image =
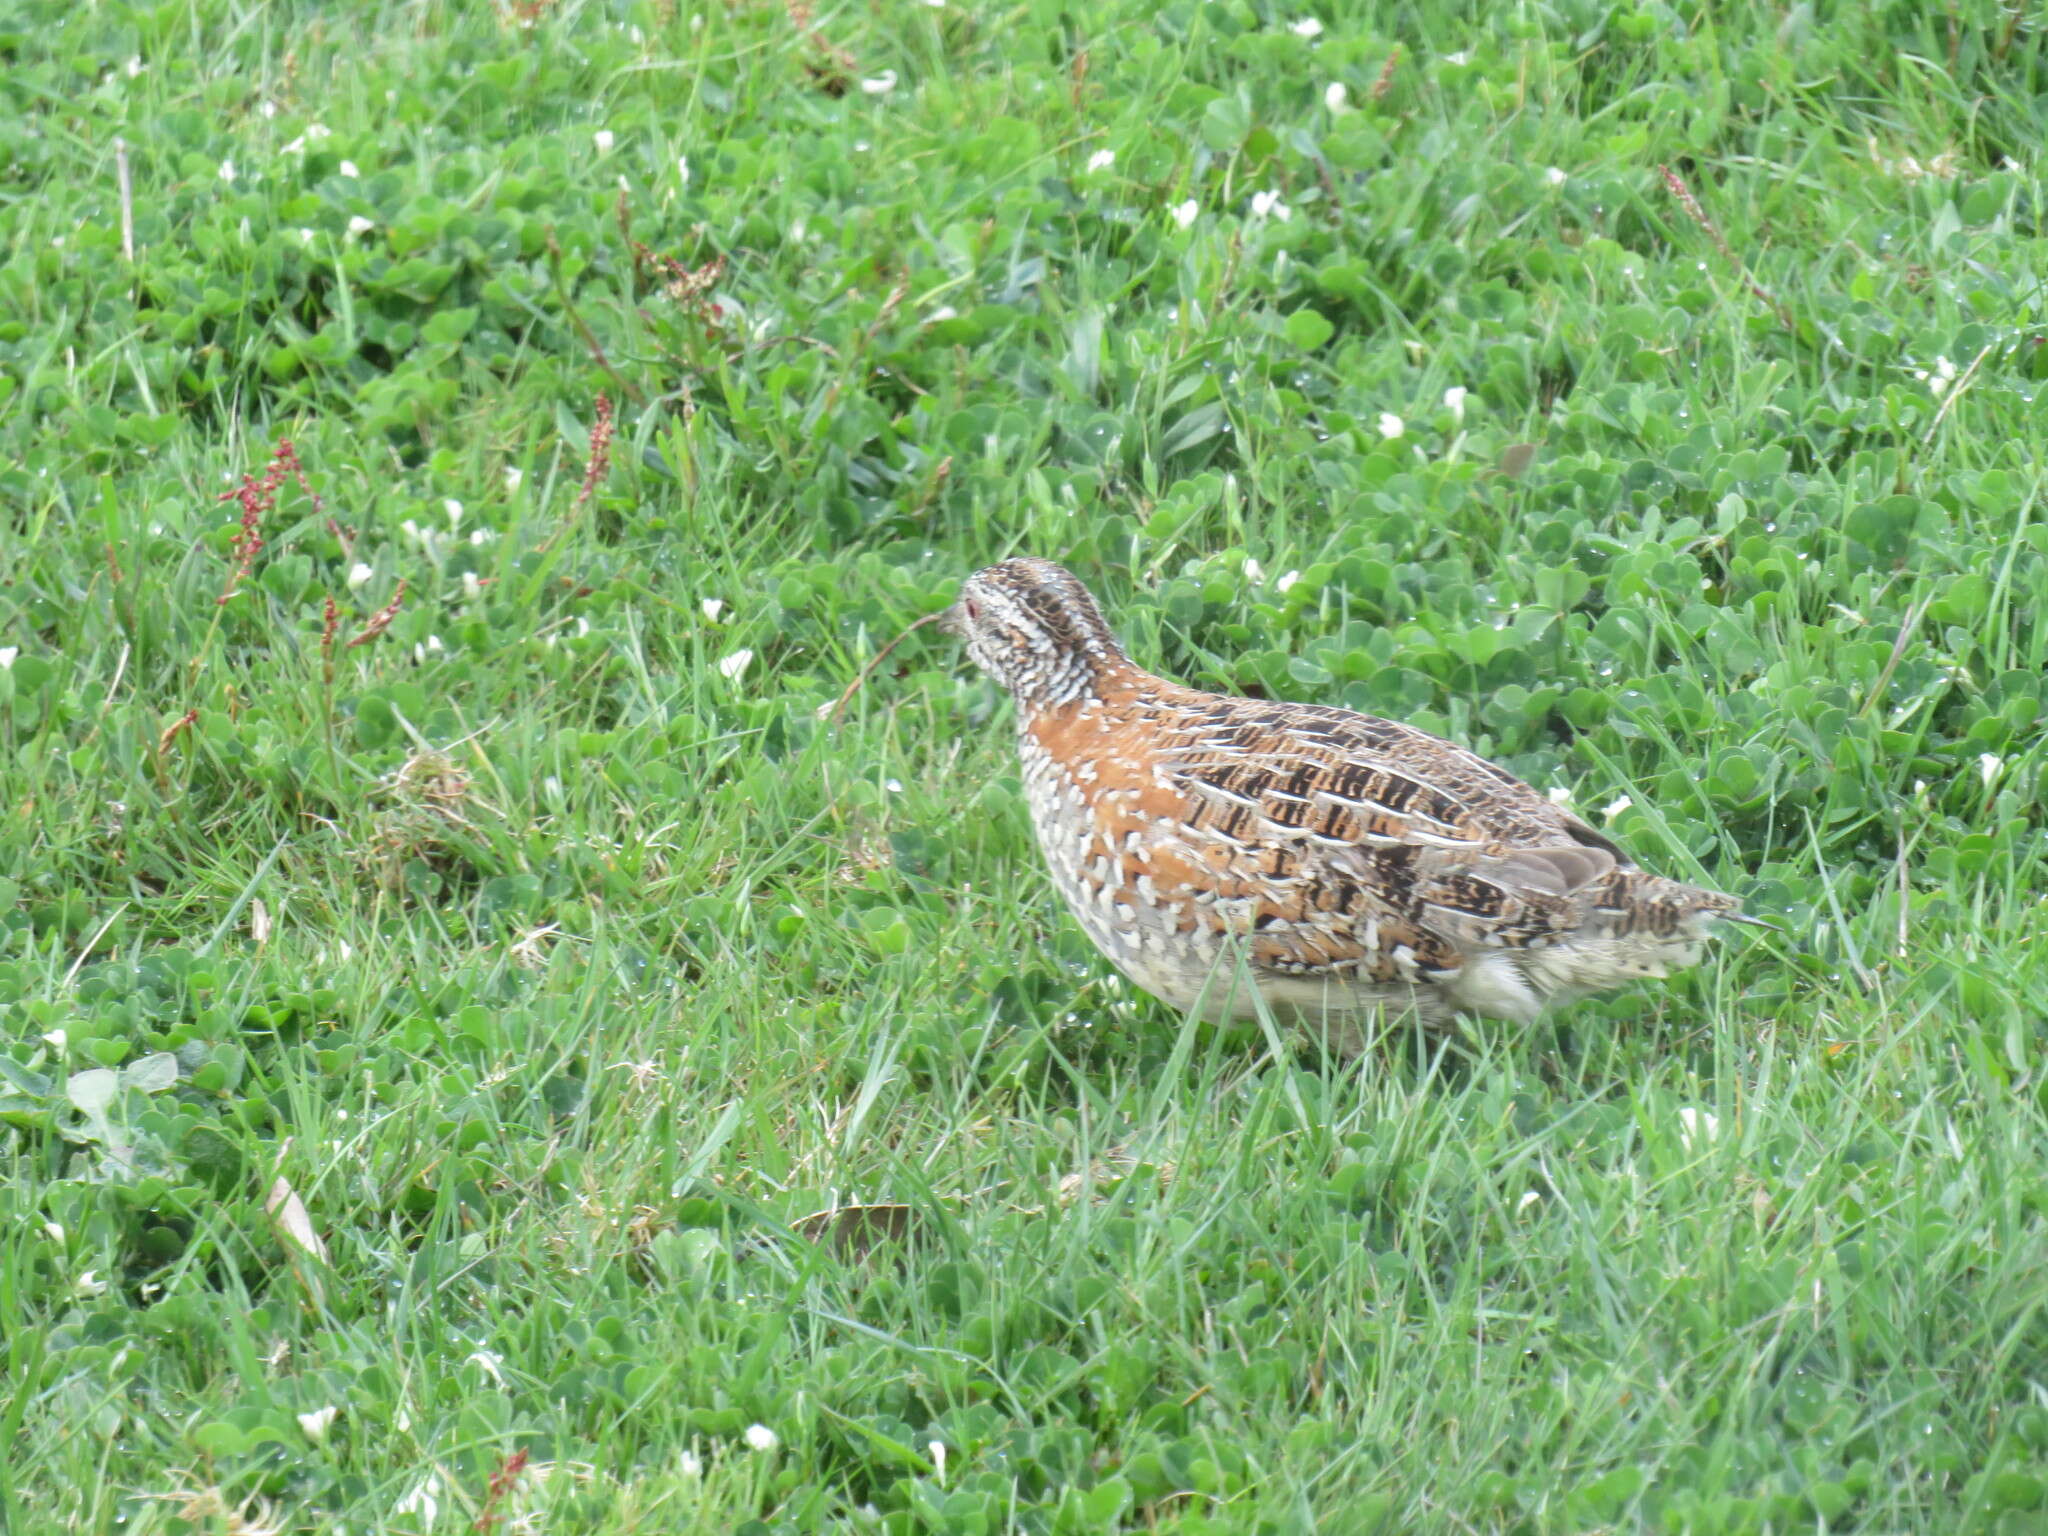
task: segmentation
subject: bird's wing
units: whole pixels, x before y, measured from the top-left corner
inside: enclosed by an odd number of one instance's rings
[[[1539,946],[1584,921],[1584,897],[1628,863],[1618,850],[1504,771],[1468,752],[1412,728],[1344,711],[1219,698],[1163,732],[1155,759],[1162,776],[1188,803],[1184,821],[1206,848],[1238,851],[1232,858],[1285,866],[1289,878],[1272,885],[1289,893],[1272,916],[1303,947],[1320,952],[1347,930],[1361,946],[1389,954],[1388,932],[1396,927],[1424,970],[1455,969],[1463,954],[1482,949]],[[1347,925],[1343,907],[1362,915]]]

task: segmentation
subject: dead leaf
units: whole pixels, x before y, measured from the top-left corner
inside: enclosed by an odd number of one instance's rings
[[[285,1178],[278,1176],[266,1198],[266,1208],[280,1237],[288,1247],[318,1260],[324,1265],[331,1262],[325,1243],[313,1227],[303,1202]]]
[[[1510,444],[1502,450],[1498,462],[1497,469],[1502,476],[1512,479],[1519,479],[1529,470],[1537,455],[1537,445],[1529,443]]]
[[[829,1244],[840,1257],[864,1257],[884,1241],[904,1245],[920,1230],[915,1208],[900,1202],[840,1206],[816,1212],[791,1224],[794,1233],[816,1243]]]

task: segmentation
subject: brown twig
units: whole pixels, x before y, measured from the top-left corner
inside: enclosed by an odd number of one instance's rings
[[[914,621],[886,644],[865,666],[834,703],[821,713],[828,722],[836,725],[838,717],[844,706],[901,641],[917,630],[939,621],[949,610],[941,610]]]
[[[1889,655],[1858,713],[1859,718],[1868,715],[1881,700],[1915,633],[1933,598],[1931,593],[1923,596],[1911,606],[1898,631]]]
[[[546,233],[546,247],[552,284],[565,312],[597,365],[611,378],[623,395],[637,403],[641,401],[641,393],[612,364],[598,339],[578,310],[570,293],[562,271],[562,252],[552,227]]]

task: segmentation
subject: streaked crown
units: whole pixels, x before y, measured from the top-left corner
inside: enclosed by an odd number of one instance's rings
[[[1092,595],[1070,572],[1052,561],[1022,556],[982,569],[967,579],[941,627],[963,638],[969,655],[985,673],[1027,705],[1058,705],[1095,693],[1104,673],[1129,665]]]

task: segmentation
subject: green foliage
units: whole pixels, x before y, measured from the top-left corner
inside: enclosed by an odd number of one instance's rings
[[[1236,0],[842,9],[615,0],[242,7],[23,0],[0,38],[0,1301],[0,1524],[12,1530],[1249,1531],[2033,1531],[2048,1487],[2043,709],[2048,690],[2048,522],[2040,513],[2048,38],[2022,7],[1402,3],[1295,13]],[[976,565],[1022,550],[1074,564],[1144,661],[1201,686],[1351,705],[1445,731],[1578,804],[1651,864],[1731,889],[1786,929],[1669,986],[1577,1006],[1538,1030],[1392,1042],[1352,1068],[1176,1018],[1112,980],[1050,896],[1021,810],[1004,706],[925,630],[828,725],[820,707]]]

